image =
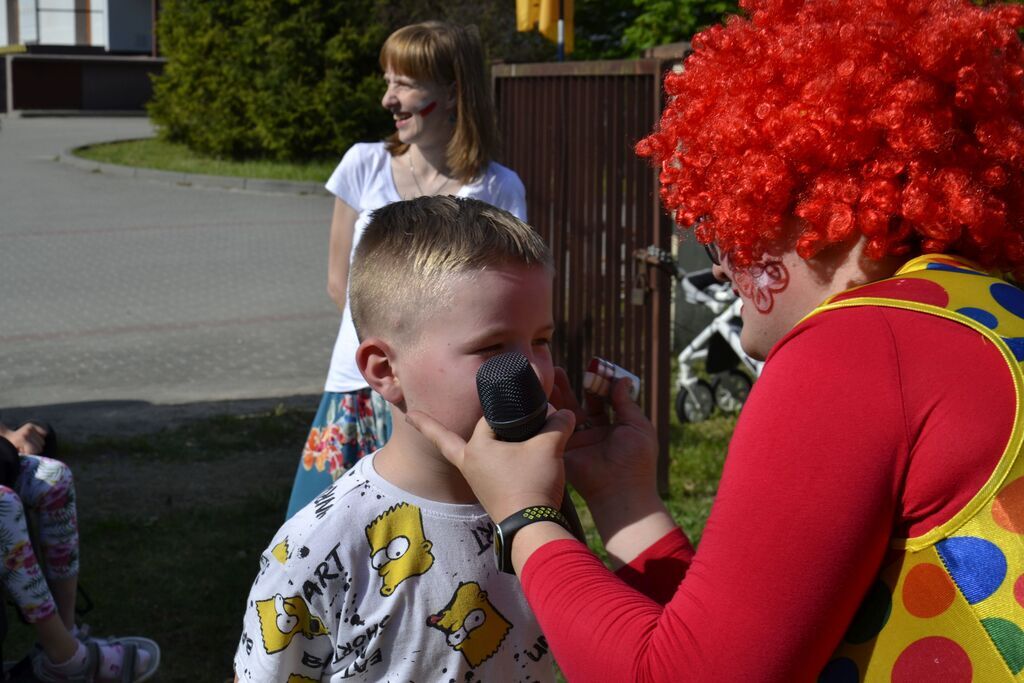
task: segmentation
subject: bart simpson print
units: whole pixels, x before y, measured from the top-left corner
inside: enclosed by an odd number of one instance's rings
[[[380,594],[385,597],[392,595],[399,583],[411,577],[424,574],[433,566],[432,542],[425,538],[419,507],[405,503],[400,503],[385,511],[366,527],[366,533],[370,548],[370,562],[382,579]]]
[[[299,596],[286,598],[279,593],[267,600],[255,601],[261,628],[264,648],[267,653],[271,654],[285,649],[298,633],[311,640],[317,636],[329,633],[320,619],[310,613],[308,606],[303,598]]]
[[[272,548],[271,553],[274,558],[278,560],[281,564],[285,564],[288,558],[289,554],[288,538],[286,537],[285,539]]]
[[[451,648],[460,652],[471,667],[476,667],[496,653],[501,643],[513,627],[487,599],[487,593],[475,582],[460,583],[449,604],[439,613],[430,616],[427,621],[427,625],[438,629],[446,634],[446,641]]]

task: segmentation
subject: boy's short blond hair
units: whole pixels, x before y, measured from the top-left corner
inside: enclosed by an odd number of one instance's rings
[[[546,244],[532,228],[509,213],[479,200],[449,196],[428,196],[393,203],[374,211],[355,251],[349,282],[349,302],[355,327],[360,340],[377,335],[406,343],[414,339],[422,321],[431,311],[449,304],[451,283],[454,277],[495,266],[516,265],[544,267],[553,272],[552,257]]]

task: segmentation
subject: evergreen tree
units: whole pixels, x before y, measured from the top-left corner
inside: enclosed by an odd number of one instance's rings
[[[148,110],[164,138],[185,143],[196,152],[231,158],[261,157],[285,160],[337,157],[355,141],[380,138],[391,124],[378,105],[383,88],[377,57],[388,31],[376,21],[375,0],[348,0],[342,3],[319,0],[165,0],[158,24],[160,44],[168,63],[162,75],[154,79],[154,97]]]

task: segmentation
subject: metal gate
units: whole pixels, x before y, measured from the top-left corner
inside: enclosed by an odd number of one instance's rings
[[[659,441],[659,490],[667,491],[670,394],[670,305],[673,282],[658,263],[671,251],[672,223],[659,204],[656,171],[632,152],[635,142],[652,130],[662,110],[662,76],[672,63],[657,59],[615,61],[498,65],[491,69],[504,153],[501,160],[519,174],[525,184],[530,224],[544,236],[554,253],[557,269],[554,297],[556,336],[553,350],[556,362],[565,367],[578,390],[586,362],[597,354],[634,372],[642,381],[641,405],[657,429]]]

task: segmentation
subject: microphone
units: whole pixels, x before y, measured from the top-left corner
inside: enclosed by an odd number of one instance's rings
[[[477,390],[485,419],[500,440],[511,442],[525,441],[537,434],[546,422],[548,401],[539,379],[525,356],[517,352],[509,352],[492,357],[480,366],[476,376]],[[570,523],[574,535],[585,543],[585,534],[567,488],[565,489],[560,511]]]

